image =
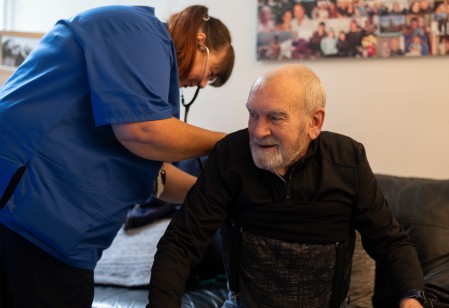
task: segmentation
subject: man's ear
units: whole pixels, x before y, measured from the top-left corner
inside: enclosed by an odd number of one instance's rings
[[[325,112],[324,108],[320,107],[319,107],[315,109],[310,117],[309,137],[313,140],[317,138],[321,132],[325,117]]]
[[[202,32],[198,32],[197,35],[197,44],[200,45],[205,45],[206,35],[206,34]]]

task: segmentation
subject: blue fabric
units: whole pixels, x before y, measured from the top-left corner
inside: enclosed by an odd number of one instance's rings
[[[161,162],[145,160],[129,152],[116,139],[109,124],[117,123],[156,120],[179,116],[179,85],[174,45],[164,24],[155,18],[153,9],[148,7],[110,6],[86,11],[70,19],[60,21],[44,37],[38,46],[0,90],[0,196],[2,196],[13,175],[19,167],[26,166],[26,170],[13,195],[0,213],[0,222],[66,263],[77,267],[93,269],[104,248],[108,247],[123,222],[130,204],[143,202],[151,196],[152,186]]]

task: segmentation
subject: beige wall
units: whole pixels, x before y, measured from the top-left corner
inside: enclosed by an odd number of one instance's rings
[[[0,66],[0,85],[2,85],[11,74],[13,71],[13,69],[8,67]]]
[[[322,79],[328,91],[328,103],[325,129],[349,135],[361,142],[365,145],[373,170],[378,173],[439,178],[449,178],[449,77],[449,56],[440,58],[421,58],[346,60],[342,59],[310,61],[304,63],[314,69]],[[249,88],[258,75],[270,68],[288,63],[272,63],[256,61],[256,10],[257,0],[231,0],[225,1],[203,0],[128,1],[50,0],[41,1],[27,0],[15,0],[14,18],[10,23],[14,30],[29,31],[46,31],[59,18],[70,16],[80,10],[103,4],[134,4],[155,6],[157,15],[163,19],[171,13],[183,8],[189,4],[198,3],[209,6],[211,15],[218,17],[228,24],[232,34],[237,57],[235,69],[232,78],[224,87],[216,89],[210,87],[201,91],[197,102],[192,106],[189,116],[190,123],[213,129],[229,132],[246,126],[247,114],[245,103]],[[185,91],[186,97],[192,91]]]

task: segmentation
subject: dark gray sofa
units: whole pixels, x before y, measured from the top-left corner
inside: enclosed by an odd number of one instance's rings
[[[407,231],[418,249],[418,253],[426,279],[426,291],[433,300],[439,300],[438,307],[449,307],[449,180],[441,180],[383,175],[378,174],[377,178],[380,186],[391,206],[397,218]],[[362,248],[358,237],[356,246],[351,283],[350,295],[352,299],[352,307],[377,307],[382,308],[397,307],[397,300],[393,294],[394,287],[390,283],[389,277],[366,255]],[[221,307],[226,295],[226,280],[216,271],[212,276],[205,279],[193,279],[183,299],[182,307]],[[146,286],[136,287],[97,285],[95,289],[95,295],[93,307],[99,308],[120,307],[145,307],[148,293]]]

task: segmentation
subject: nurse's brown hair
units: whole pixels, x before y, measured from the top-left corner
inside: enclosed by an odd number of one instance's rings
[[[206,34],[206,39],[204,43],[209,49],[211,53],[226,50],[226,57],[213,81],[209,84],[216,87],[223,85],[229,78],[233,69],[235,58],[234,50],[231,41],[231,36],[227,27],[218,19],[208,15],[208,8],[200,5],[195,5],[188,7],[180,12],[171,15],[168,21],[168,28],[175,45],[179,76],[180,80],[185,79],[192,69],[196,53],[198,47],[197,40],[197,35],[200,31]]]

